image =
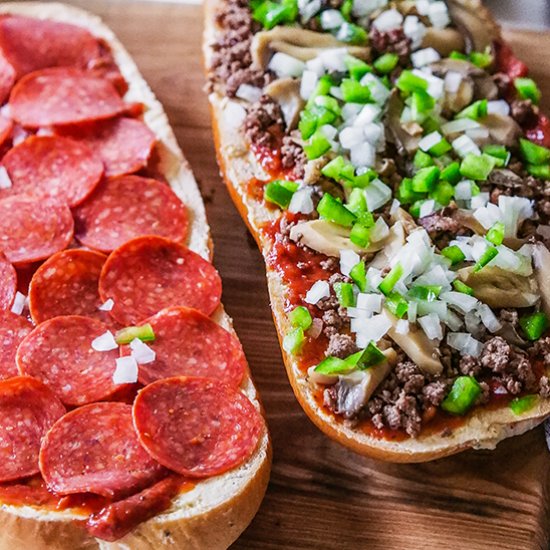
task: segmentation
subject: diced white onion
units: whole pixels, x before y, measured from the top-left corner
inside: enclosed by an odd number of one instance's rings
[[[343,275],[349,276],[351,269],[360,262],[361,258],[354,250],[340,250],[340,270]]]
[[[423,315],[434,314],[438,316],[441,320],[445,320],[447,316],[447,304],[442,301],[427,301],[421,300],[417,302],[417,314],[422,316]]]
[[[298,3],[299,9],[303,22],[306,23],[315,15],[321,10],[321,0],[312,0],[308,2],[307,0],[299,0]]]
[[[270,69],[279,77],[300,77],[305,69],[305,63],[300,60],[282,52],[276,52],[269,62],[268,67]]]
[[[500,195],[499,197],[498,206],[502,214],[502,220],[505,226],[505,237],[516,237],[518,226],[522,221],[533,217],[534,213],[532,201],[523,197],[515,197]]]
[[[309,70],[305,70],[302,75],[300,86],[300,95],[304,100],[308,100],[311,95],[314,91],[317,85],[318,81],[318,75],[313,71]]]
[[[390,188],[376,177],[367,186],[364,191],[368,209],[372,212],[376,210],[392,199],[392,192]]]
[[[345,21],[345,20],[340,11],[334,9],[330,9],[322,12],[320,18],[321,27],[325,30],[330,30],[339,28]]]
[[[109,298],[97,308],[101,311],[110,311],[113,309],[114,305],[114,300],[110,298]]]
[[[125,356],[116,359],[116,368],[112,378],[114,383],[118,385],[120,384],[133,383],[137,382],[138,378],[138,365],[134,357],[130,356]]]
[[[441,127],[442,132],[446,135],[465,132],[465,131],[475,129],[480,127],[480,124],[478,122],[468,118],[464,118],[462,119],[458,119],[445,123]]]
[[[371,99],[379,105],[383,105],[389,97],[391,92],[382,82],[378,77],[371,73],[367,73],[360,81],[361,85],[366,86],[369,88]]]
[[[11,308],[11,312],[17,315],[21,315],[25,307],[26,303],[26,296],[18,291],[17,290],[14,300],[13,304]]]
[[[403,27],[403,31],[406,36],[411,40],[411,46],[413,50],[414,50],[421,46],[424,37],[426,33],[426,26],[421,22],[417,16],[407,16],[404,21]]]
[[[101,352],[110,351],[118,348],[119,346],[115,340],[114,336],[110,331],[106,331],[106,332],[99,336],[94,339],[91,344],[93,350]]]
[[[470,355],[477,358],[481,353],[483,349],[483,344],[474,338],[468,333],[449,333],[447,336],[447,342],[449,346],[459,351],[464,355]]]
[[[352,103],[347,103],[343,105],[341,110],[342,118],[347,122],[345,123],[354,124],[355,120],[363,108],[364,107],[362,104]]]
[[[479,303],[479,301],[474,297],[464,293],[453,291],[447,291],[449,292],[444,292],[440,295],[440,299],[464,313],[465,313],[476,308]]]
[[[427,93],[431,96],[436,99],[440,99],[443,95],[444,91],[444,80],[438,77],[434,76],[428,72],[427,68],[422,69],[413,69],[412,73],[427,81],[428,85]]]
[[[370,232],[370,238],[372,242],[378,242],[384,239],[389,236],[390,232],[389,228],[387,224],[384,219],[380,215],[376,221]]]
[[[490,199],[490,195],[489,192],[481,192],[471,198],[470,207],[473,210],[486,206]]]
[[[477,142],[483,142],[490,137],[490,133],[488,128],[482,127],[471,129],[465,132],[468,137]]]
[[[416,322],[417,314],[417,303],[411,301],[408,308],[407,315],[409,322]]]
[[[449,71],[445,76],[444,80],[445,84],[445,91],[448,93],[453,94],[457,93],[459,89],[463,79],[463,77],[461,73],[454,71]]]
[[[420,218],[422,218],[431,215],[435,210],[435,200],[431,199],[427,200],[425,200],[422,204],[420,208]]]
[[[501,323],[491,309],[487,304],[482,304],[478,307],[478,311],[482,322],[487,329],[492,333],[499,331],[502,327]]]
[[[319,57],[321,59],[325,69],[330,72],[345,72],[346,68],[345,59],[348,54],[346,48],[333,48],[322,51]]]
[[[357,334],[356,341],[357,345],[361,348],[365,347],[372,341],[377,342],[386,335],[392,324],[389,318],[383,314],[378,314],[369,319],[361,320],[362,321],[356,333]]]
[[[437,61],[441,59],[440,55],[434,48],[429,47],[417,51],[411,54],[411,59],[414,67],[420,68],[424,66]]]
[[[240,85],[236,92],[236,97],[252,103],[259,101],[263,93],[261,88],[244,83]]]
[[[370,288],[377,289],[379,285],[383,278],[381,274],[381,270],[377,269],[373,267],[368,267],[366,275],[367,281]]]
[[[404,319],[401,319],[397,321],[396,327],[395,329],[397,334],[408,334],[410,329],[410,325],[409,321]]]
[[[322,331],[323,326],[323,322],[322,319],[316,317],[312,319],[312,323],[310,327],[306,332],[307,336],[312,338],[315,339],[319,337]]]
[[[503,116],[509,116],[510,112],[510,106],[507,101],[500,99],[502,100],[497,100],[489,101],[487,106],[487,110],[488,114],[495,114]]]
[[[439,316],[434,313],[429,313],[431,314],[418,318],[417,321],[418,323],[424,331],[427,337],[432,340],[441,340],[443,337],[443,332]]]
[[[352,12],[355,17],[363,17],[369,15],[376,10],[387,5],[387,0],[353,0]]]
[[[340,87],[336,86],[332,86],[330,89],[329,93],[334,97],[342,101],[343,99],[343,94]]]
[[[443,320],[446,325],[450,330],[454,331],[458,331],[461,327],[463,323],[459,316],[455,314],[452,310],[448,309],[446,317]]]
[[[373,312],[365,309],[354,307],[346,308],[346,314],[351,318],[352,328],[352,332],[354,332],[353,327],[358,326],[354,322],[355,319],[367,319],[372,318]]]
[[[155,361],[156,357],[156,352],[145,343],[138,338],[136,338],[130,342],[131,356],[135,359],[138,364],[147,364]]]
[[[393,199],[389,212],[390,216],[392,216],[396,214],[401,205],[400,201],[397,199]],[[550,225],[549,228],[550,230]]]
[[[446,27],[451,23],[450,18],[447,6],[444,1],[437,1],[431,3],[428,8],[428,16],[433,26],[436,28],[442,29]]]
[[[376,121],[381,114],[382,111],[381,108],[373,104],[366,104],[361,110],[357,116],[353,123],[354,126],[363,127],[372,122]]]
[[[421,15],[428,15],[430,3],[430,0],[417,0],[416,3],[416,7],[415,5],[417,12]]]
[[[364,142],[364,138],[362,128],[350,126],[343,129],[339,134],[339,140],[342,147],[349,150],[354,147]]]
[[[383,12],[372,22],[372,26],[376,28],[379,32],[384,32],[396,29],[402,25],[403,21],[403,17],[400,12],[395,9],[391,9]]]
[[[457,276],[449,270],[445,269],[440,265],[435,265],[415,280],[415,285],[422,286],[441,286],[443,290],[452,288],[450,282]]]
[[[1,166],[0,167],[0,189],[7,189],[12,187],[12,182],[7,171],[5,167]]]
[[[314,210],[314,206],[312,198],[312,194],[313,190],[309,185],[296,191],[293,195],[290,202],[288,209],[291,213],[311,214]]]
[[[466,157],[469,154],[481,155],[481,151],[474,141],[470,137],[463,135],[454,140],[452,143],[452,146],[456,153],[462,158]]]
[[[370,167],[374,166],[375,160],[376,151],[372,144],[364,141],[363,142],[353,146],[350,151],[350,157],[352,164],[356,167]]]
[[[372,312],[373,313],[380,313],[382,306],[382,294],[375,294],[359,293],[357,296],[356,308]]]
[[[421,139],[418,146],[422,151],[427,152],[433,147],[438,144],[442,141],[443,137],[438,131],[434,131]]]
[[[478,208],[473,214],[474,218],[487,230],[491,228],[496,222],[502,221],[502,213],[498,207],[492,203],[488,202],[486,206]]]
[[[305,298],[305,302],[314,305],[318,303],[321,299],[326,298],[330,296],[330,287],[328,281],[317,281],[311,287],[306,294]]]
[[[377,123],[368,123],[363,129],[363,134],[367,141],[375,146],[379,141],[383,134],[383,126]]]
[[[474,182],[470,180],[463,180],[456,184],[454,194],[455,199],[462,200],[467,200],[471,199],[472,195],[472,187]]]
[[[318,56],[306,62],[306,68],[307,70],[315,73],[320,78],[325,72],[325,67],[322,57]]]

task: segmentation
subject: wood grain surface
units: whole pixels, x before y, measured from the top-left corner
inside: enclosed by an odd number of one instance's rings
[[[224,302],[242,341],[265,406],[274,444],[273,472],[267,495],[255,520],[235,544],[233,549],[406,549],[515,550],[548,549],[550,519],[548,501],[550,459],[541,428],[500,444],[495,452],[470,452],[424,465],[393,465],[362,458],[326,438],[311,424],[295,400],[286,376],[270,313],[262,259],[219,179],[211,136],[200,51],[202,15],[200,6],[110,0],[84,0],[70,2],[102,16],[130,51],[153,90],[164,105],[184,153],[190,161],[205,198],[215,246],[215,264],[224,279]],[[519,55],[529,63],[550,105],[550,36],[516,31],[507,34]]]

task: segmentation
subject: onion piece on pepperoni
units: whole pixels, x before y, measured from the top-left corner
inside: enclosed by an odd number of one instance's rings
[[[46,433],[57,420],[64,415],[65,409],[61,403],[49,389],[39,381],[29,377],[16,377],[0,382],[0,481],[4,482],[26,477],[39,472],[39,453],[42,441]]]
[[[137,396],[133,408],[134,424],[141,443],[153,458],[166,467],[183,475],[194,477],[204,477],[222,474],[244,462],[254,451],[265,428],[263,419],[248,398],[238,390],[228,385],[205,378],[177,377],[158,381],[145,387]]]
[[[132,406],[121,403],[108,402],[91,404],[72,411],[61,418],[50,430],[44,440],[40,453],[40,470],[49,490],[59,494],[90,493],[98,494],[110,498],[119,498],[140,490],[154,482],[164,473],[164,469],[150,457],[140,444],[132,424]]]
[[[56,136],[32,136],[27,139],[7,152],[2,161],[12,182],[11,188],[4,190],[0,190],[0,197],[6,194],[26,194],[41,197],[50,197],[66,203],[71,207],[78,205],[92,193],[100,181],[103,174],[103,164],[99,157],[86,145],[67,138]]]
[[[38,324],[57,316],[66,315],[77,315],[91,317],[110,322],[111,318],[107,312],[99,309],[102,304],[98,291],[98,281],[106,256],[100,253],[83,249],[69,249],[53,255],[38,268],[32,277],[29,289],[29,306],[31,316],[34,322]]]
[[[25,317],[14,314],[8,311],[0,312],[0,380],[13,377],[19,374],[16,363],[16,353],[20,344],[29,333],[33,330],[33,326]]]
[[[108,328],[104,323],[92,318],[80,316],[59,316],[42,323],[33,330],[19,346],[16,356],[17,365],[21,374],[28,375],[40,380],[51,388],[64,404],[77,406],[108,398],[121,388],[112,381],[119,352],[118,348],[110,351],[95,351],[91,345],[93,340],[106,332]]]
[[[111,118],[123,113],[129,108],[123,101],[114,87],[109,81],[96,77],[84,71],[66,68],[51,68],[31,73],[22,78],[14,87],[11,93],[9,103],[13,119],[26,127],[37,128],[47,126],[74,124]]]
[[[72,214],[67,205],[50,199],[41,199],[24,195],[17,195],[0,200],[0,248],[10,262],[16,266],[42,260],[57,252],[66,248],[72,239],[74,226]]]
[[[115,302],[110,314],[123,325],[134,325],[169,306],[182,306],[194,308],[209,316],[220,304],[222,287],[220,277],[216,269],[199,255],[180,244],[158,236],[144,236],[129,241],[111,253],[104,266],[99,280],[99,292],[103,302],[110,298]]]
[[[10,310],[13,304],[17,290],[17,274],[15,269],[2,252],[0,252],[0,310]]]
[[[149,363],[139,365],[139,381],[145,385],[161,379],[177,376],[195,376],[212,378],[236,387],[241,383],[247,364],[240,342],[236,337],[206,316],[197,310],[181,307],[172,307],[163,310],[145,321],[152,326],[155,336],[155,340],[146,344],[155,352],[155,360]],[[131,353],[130,346],[123,346],[122,353],[126,355]]]
[[[74,212],[75,220],[75,236],[83,245],[105,252],[110,252],[132,239],[144,235],[158,235],[182,243],[187,236],[188,220],[186,208],[167,184],[152,179],[131,175],[106,180],[100,184],[94,194]]]
[[[146,166],[156,141],[156,135],[142,122],[133,118],[119,117],[115,119],[83,125],[62,127],[57,129],[57,133],[85,143],[91,147],[105,164],[105,177],[114,177],[134,173]]]
[[[92,62],[100,57],[101,53],[98,41],[84,28],[66,23],[14,15],[0,17],[0,51],[15,70],[19,78],[28,73],[45,68],[67,66],[85,69]]]

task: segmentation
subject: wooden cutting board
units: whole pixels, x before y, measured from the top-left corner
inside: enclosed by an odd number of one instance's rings
[[[235,544],[234,549],[403,549],[520,550],[549,549],[550,524],[548,490],[550,459],[541,428],[500,444],[495,452],[472,452],[422,465],[392,465],[360,457],[331,441],[313,426],[296,402],[285,374],[270,312],[262,258],[230,200],[217,172],[201,63],[202,7],[158,2],[130,2],[118,0],[79,0],[70,2],[102,16],[130,51],[151,87],[165,107],[182,148],[192,166],[205,198],[215,246],[215,263],[224,280],[224,304],[234,320],[263,399],[274,444],[274,461],[271,481],[263,505],[250,527]],[[529,63],[542,88],[550,111],[550,35],[514,31],[506,33],[520,56]]]

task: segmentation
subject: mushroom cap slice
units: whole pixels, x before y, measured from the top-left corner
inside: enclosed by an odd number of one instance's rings
[[[264,89],[264,93],[272,98],[279,104],[287,130],[292,130],[297,127],[300,117],[300,113],[305,105],[305,102],[300,94],[300,80],[289,78],[281,78],[273,81]]]
[[[542,304],[542,308],[547,315],[550,316],[550,252],[543,243],[538,242],[533,245],[533,257],[535,268],[535,276],[538,283]]]
[[[489,131],[491,139],[491,143],[495,143],[509,147],[517,145],[519,137],[522,135],[522,130],[515,120],[511,117],[493,113],[479,120],[479,123],[486,127]]]
[[[475,297],[492,308],[517,308],[530,307],[536,304],[539,299],[538,285],[533,277],[526,277],[492,266],[487,266],[479,271],[475,272],[472,265],[457,271],[459,279],[473,289]]]
[[[446,28],[442,29],[433,27],[426,28],[426,33],[422,41],[422,48],[434,48],[443,57],[447,57],[454,51],[463,51],[465,47],[465,43],[463,35],[455,29],[451,28]]]

